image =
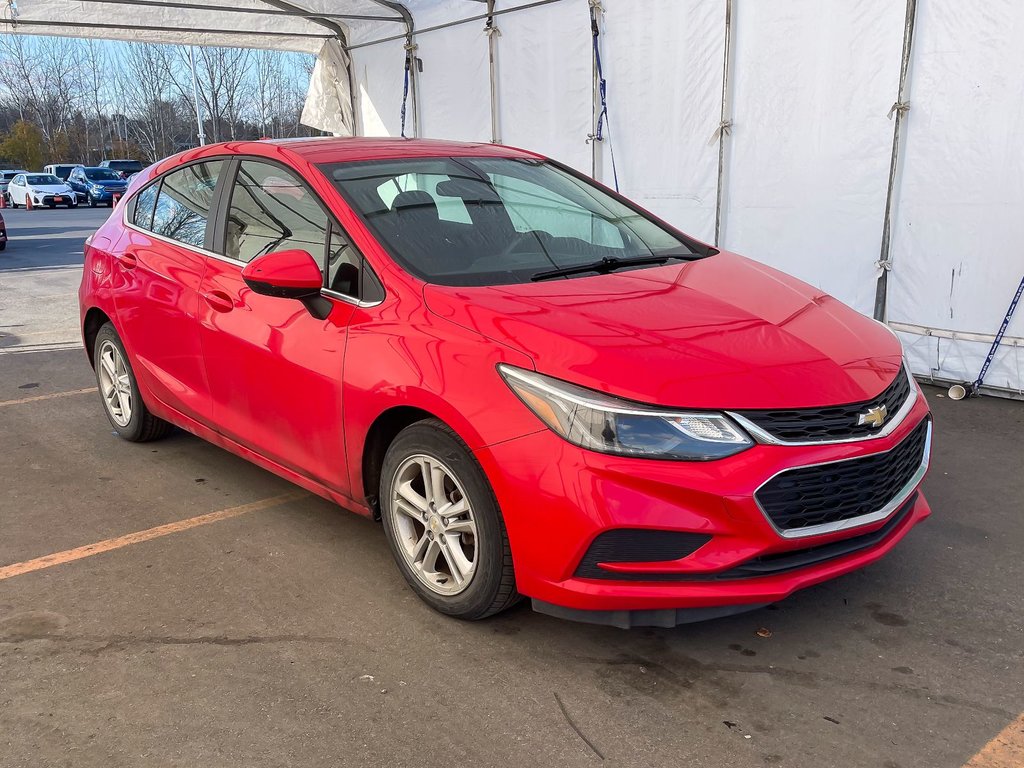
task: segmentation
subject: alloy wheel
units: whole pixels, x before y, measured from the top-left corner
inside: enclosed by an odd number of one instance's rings
[[[398,466],[391,486],[392,492],[388,511],[399,540],[399,548],[416,577],[432,591],[447,596],[460,594],[468,587],[476,571],[478,551],[476,522],[469,500],[462,485],[452,471],[436,457],[418,454],[409,457]]]
[[[126,427],[132,419],[132,388],[127,366],[121,352],[113,342],[106,340],[100,346],[97,371],[99,384],[105,407],[112,420],[120,427]]]

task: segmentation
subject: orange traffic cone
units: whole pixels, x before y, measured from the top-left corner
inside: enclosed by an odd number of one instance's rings
[[[26,210],[33,210],[32,199],[31,194],[27,194],[25,198],[25,204]]]
[[[0,194],[0,209],[3,209],[7,207],[6,194],[4,193],[5,194]]]

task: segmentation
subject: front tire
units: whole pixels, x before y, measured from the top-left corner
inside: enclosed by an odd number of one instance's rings
[[[510,608],[519,599],[506,529],[492,490],[483,471],[462,441],[445,423],[430,418],[403,429],[388,449],[381,469],[380,500],[383,525],[392,554],[406,581],[424,602],[440,612],[461,619],[478,620]]]
[[[124,439],[133,442],[146,442],[164,437],[171,430],[171,425],[151,414],[142,399],[136,378],[123,345],[111,323],[106,323],[99,331],[94,342],[93,357],[99,390],[107,417],[117,434]]]
[[[93,198],[91,194],[88,197],[88,201],[91,208],[96,208],[98,205],[97,201]]]

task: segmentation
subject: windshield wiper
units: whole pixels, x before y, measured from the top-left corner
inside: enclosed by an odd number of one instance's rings
[[[663,264],[671,260],[680,259],[684,260],[699,258],[699,254],[688,252],[684,254],[666,254],[627,258],[605,257],[598,261],[535,273],[531,278],[532,281],[540,281],[553,278],[593,272],[600,274],[605,274],[625,267]]]

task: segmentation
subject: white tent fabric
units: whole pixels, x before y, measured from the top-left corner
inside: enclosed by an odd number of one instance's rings
[[[612,147],[621,191],[697,237],[717,244],[781,268],[872,314],[883,255],[889,259],[886,318],[903,338],[915,374],[956,382],[975,379],[1024,268],[1024,143],[1024,81],[1024,4],[1010,0],[964,0],[956,4],[913,0],[790,0],[784,3],[693,0],[226,0],[18,0],[19,32],[183,43],[258,46],[319,54],[303,118],[307,124],[339,134],[400,135],[405,104],[405,134],[506,143],[540,151],[613,184]],[[1024,394],[1024,306],[1012,322],[985,382],[1005,394]],[[603,142],[591,141],[599,111],[590,20],[597,4],[609,113]],[[903,113],[889,113],[899,97],[907,12],[916,8]],[[896,120],[901,125],[894,184],[888,183]],[[891,200],[891,240],[886,254],[882,234],[887,200]],[[489,10],[498,33],[486,34]],[[2,22],[13,26],[12,0]],[[416,64],[405,74],[409,52]]]

